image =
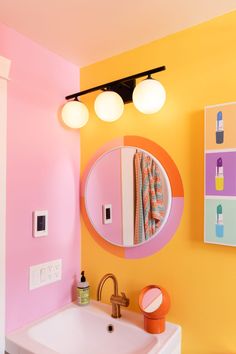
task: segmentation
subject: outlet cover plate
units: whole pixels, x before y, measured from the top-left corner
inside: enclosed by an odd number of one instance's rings
[[[62,276],[62,261],[61,259],[57,259],[49,262],[39,264],[32,266],[30,266],[29,277],[29,286],[30,290],[32,290],[61,280]]]

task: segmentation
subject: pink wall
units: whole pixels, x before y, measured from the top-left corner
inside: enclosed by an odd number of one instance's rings
[[[121,188],[121,156],[120,149],[116,149],[104,155],[96,162],[95,166],[93,166],[86,186],[85,197],[89,202],[86,206],[88,214],[93,225],[98,233],[111,242],[117,244],[123,244],[122,227],[122,202],[121,198],[122,194]],[[112,204],[112,224],[104,224],[102,216],[102,206],[105,204]]]
[[[7,250],[6,316],[7,320],[6,326],[8,332],[39,318],[71,301],[72,289],[74,279],[80,268],[80,235],[79,212],[79,180],[80,146],[79,133],[64,129],[57,116],[58,107],[63,101],[65,95],[78,90],[79,74],[78,68],[7,27],[0,25],[0,54],[12,60],[8,96],[8,125],[7,142],[8,146],[7,161]],[[40,263],[62,258],[62,281],[30,291],[29,286],[29,266]],[[37,209],[49,211],[49,234],[47,238],[33,239],[32,234],[32,212]]]

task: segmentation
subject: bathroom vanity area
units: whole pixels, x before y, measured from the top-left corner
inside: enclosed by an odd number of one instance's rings
[[[143,330],[143,315],[123,309],[121,318],[115,319],[111,317],[111,306],[97,301],[92,301],[88,306],[79,306],[73,303],[68,305],[59,311],[41,320],[14,332],[6,337],[6,350],[8,354],[80,354],[176,354],[181,354],[181,326],[166,322],[166,330],[161,334],[152,334],[148,333]]]

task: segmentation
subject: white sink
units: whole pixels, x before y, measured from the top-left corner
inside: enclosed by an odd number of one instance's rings
[[[6,337],[6,351],[10,354],[28,354],[32,353],[37,354],[100,354],[143,354],[147,353],[152,354],[156,353],[163,354],[180,354],[181,330],[178,325],[167,323],[166,331],[159,335],[154,335],[147,333],[143,330],[143,316],[123,309],[121,319],[114,319],[110,316],[112,307],[93,300],[89,306],[80,307],[73,303],[54,314],[45,318],[42,320],[12,333]]]

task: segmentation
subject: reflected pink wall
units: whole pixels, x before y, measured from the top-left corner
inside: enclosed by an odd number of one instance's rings
[[[74,279],[80,268],[80,235],[79,212],[79,178],[80,146],[79,133],[64,129],[61,125],[57,116],[58,107],[64,100],[64,96],[69,93],[78,90],[79,74],[78,68],[7,27],[0,25],[0,54],[9,58],[12,62],[8,92],[7,175],[7,254],[6,315],[8,332],[39,318],[71,301],[72,289]],[[29,286],[29,266],[40,263],[62,258],[62,281],[30,291]],[[37,210],[48,210],[49,216],[49,235],[45,238],[33,239],[32,234],[32,211]]]
[[[123,244],[122,227],[122,202],[121,197],[122,193],[121,188],[121,156],[120,149],[116,149],[102,156],[93,167],[88,179],[87,186],[86,184],[85,198],[90,202],[86,204],[87,212],[97,232],[112,243]],[[105,204],[112,204],[112,224],[103,224],[102,207]]]

